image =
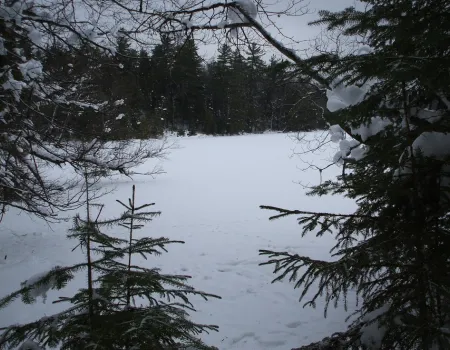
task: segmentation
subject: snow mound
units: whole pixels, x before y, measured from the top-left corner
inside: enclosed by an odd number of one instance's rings
[[[342,82],[338,81],[334,81],[332,90],[327,90],[326,95],[328,100],[327,103],[327,109],[331,112],[335,112],[342,109],[359,104],[363,101],[372,84],[371,83],[367,83],[360,87],[355,85],[344,86]]]
[[[331,141],[335,143],[339,142],[344,139],[345,135],[345,134],[342,128],[338,125],[331,125],[329,131]]]
[[[386,127],[392,124],[389,120],[378,117],[372,117],[371,122],[366,124],[362,125],[355,129],[352,129],[352,133],[359,135],[360,135],[363,142],[365,141],[372,136],[373,136],[384,130]]]
[[[429,157],[433,157],[437,159],[442,159],[450,154],[450,135],[445,133],[437,132],[425,132],[418,136],[415,140],[412,145],[414,152],[420,150],[423,156]]]
[[[43,71],[43,67],[41,62],[33,59],[21,64],[18,64],[20,70],[23,76],[26,81],[31,80],[37,79],[38,78],[42,75]]]

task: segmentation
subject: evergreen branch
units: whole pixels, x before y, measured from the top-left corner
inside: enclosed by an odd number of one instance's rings
[[[304,306],[310,305],[315,306],[316,299],[326,291],[324,312],[326,314],[330,301],[334,300],[336,302],[342,294],[346,297],[347,292],[351,286],[355,286],[360,269],[354,269],[351,276],[345,265],[345,261],[329,262],[320,260],[316,260],[303,256],[286,252],[277,252],[266,250],[259,250],[259,255],[265,255],[269,256],[269,260],[259,264],[260,266],[269,265],[275,265],[273,273],[279,275],[271,283],[281,281],[288,276],[290,282],[295,282],[294,288],[299,288],[304,286],[299,300],[302,300],[316,281],[319,282],[316,293]],[[300,271],[306,267],[306,271]]]
[[[59,290],[65,287],[69,281],[73,278],[73,274],[87,265],[83,263],[68,267],[56,267],[43,276],[32,283],[27,283],[27,280],[22,284],[22,288],[0,299],[0,309],[5,307],[15,300],[20,297],[27,303],[31,303],[35,301],[35,297],[31,295],[34,290],[39,290],[42,288],[46,289]]]
[[[306,215],[322,217],[327,217],[348,218],[361,218],[375,220],[378,218],[369,215],[349,214],[343,214],[320,212],[314,212],[295,210],[289,210],[271,206],[261,205],[260,209],[275,211],[279,212],[281,214],[270,217],[269,220],[274,220],[283,217],[291,215]]]

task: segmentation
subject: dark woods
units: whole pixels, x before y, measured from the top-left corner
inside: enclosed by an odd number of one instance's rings
[[[53,131],[71,138],[90,139],[94,137],[101,137],[107,140],[152,137],[160,135],[165,130],[172,130],[181,135],[192,135],[198,132],[209,134],[227,135],[243,133],[262,132],[267,130],[284,131],[313,130],[324,126],[322,117],[325,103],[324,92],[303,80],[295,71],[295,66],[284,60],[279,60],[273,57],[267,63],[262,49],[254,44],[241,51],[235,50],[226,44],[221,46],[216,57],[208,61],[201,59],[193,39],[178,43],[168,37],[163,37],[161,43],[148,52],[134,50],[126,37],[120,37],[113,54],[91,47],[81,48],[77,51],[64,49],[55,45],[48,50],[43,60],[44,69],[53,77],[58,77],[61,86],[74,95],[73,100],[86,101],[86,105],[102,105],[101,109],[79,107],[84,111],[79,113],[72,107],[51,112],[63,129]],[[39,123],[47,122],[41,119]]]

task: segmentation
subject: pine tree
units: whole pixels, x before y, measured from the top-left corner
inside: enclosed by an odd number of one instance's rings
[[[85,262],[66,267],[57,267],[48,273],[35,276],[24,282],[21,289],[0,300],[0,308],[4,307],[20,296],[25,303],[31,303],[51,289],[61,289],[73,278],[75,273],[83,271],[87,274],[87,285],[71,297],[61,297],[55,302],[68,302],[72,306],[57,314],[44,317],[37,321],[21,325],[13,325],[6,329],[0,338],[0,347],[10,349],[23,344],[41,349],[58,346],[62,349],[85,349],[91,347],[99,349],[181,349],[188,347],[192,349],[216,349],[206,345],[196,336],[200,333],[217,330],[216,326],[197,324],[188,319],[188,312],[194,310],[188,296],[200,296],[206,299],[217,296],[197,291],[185,283],[190,276],[162,274],[159,269],[139,266],[136,256],[145,258],[165,252],[167,245],[184,242],[170,240],[166,238],[136,237],[136,231],[161,213],[147,210],[155,203],[138,205],[135,198],[135,186],[127,203],[117,201],[125,208],[125,212],[117,219],[99,220],[104,205],[97,205],[90,202],[92,185],[96,180],[97,175],[85,170],[85,193],[87,198],[86,217],[75,216],[74,226],[67,238],[78,240],[77,248],[82,249],[86,257]],[[107,231],[119,227],[125,228],[128,232],[128,238]]]
[[[450,310],[449,207],[449,142],[450,78],[449,73],[450,13],[447,1],[368,1],[364,13],[351,8],[337,13],[322,11],[318,24],[326,24],[329,29],[343,28],[343,35],[358,35],[366,39],[369,46],[347,56],[324,55],[308,60],[307,64],[321,66],[332,86],[328,93],[328,103],[331,140],[339,143],[340,150],[333,160],[344,168],[335,181],[327,181],[311,190],[310,195],[341,194],[356,200],[357,209],[353,214],[322,213],[267,207],[262,207],[279,212],[272,219],[298,214],[304,235],[311,231],[318,236],[335,232],[336,243],[332,250],[333,261],[323,261],[284,252],[260,251],[271,258],[266,264],[275,264],[276,281],[286,277],[296,282],[295,287],[302,287],[302,299],[313,286],[318,288],[316,294],[305,304],[314,306],[321,295],[325,297],[326,304],[348,303],[348,291],[356,291],[360,301],[348,330],[303,349],[450,349]]]

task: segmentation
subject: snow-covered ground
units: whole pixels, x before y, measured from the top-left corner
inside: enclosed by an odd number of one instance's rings
[[[198,312],[191,315],[195,321],[220,325],[220,332],[204,336],[206,342],[223,350],[289,349],[316,341],[333,332],[344,330],[346,312],[342,309],[329,309],[328,317],[324,320],[322,304],[318,304],[317,309],[303,308],[298,299],[300,292],[287,282],[271,284],[273,277],[271,267],[257,266],[265,258],[258,256],[259,248],[294,252],[321,259],[329,259],[329,250],[333,243],[333,237],[315,238],[313,234],[301,239],[301,231],[294,217],[268,222],[269,212],[260,210],[258,205],[271,205],[294,209],[346,212],[353,211],[354,203],[341,197],[305,197],[305,190],[298,182],[311,185],[319,182],[319,174],[316,170],[302,171],[303,163],[291,154],[296,144],[286,133],[229,137],[197,137],[177,139],[180,147],[172,152],[163,165],[166,173],[154,179],[142,177],[135,179],[138,203],[156,202],[155,209],[162,211],[162,215],[144,228],[139,234],[185,240],[186,244],[173,246],[168,254],[148,260],[147,265],[161,267],[163,272],[188,274],[192,276],[191,284],[201,290],[220,295],[222,300],[195,301]],[[52,226],[10,210],[0,225],[0,296],[18,289],[20,283],[32,275],[46,270],[56,265],[67,265],[80,259],[81,252],[71,252],[75,243],[64,238],[71,221]],[[70,295],[85,279],[81,275],[65,291],[48,293],[47,304],[24,305],[19,301],[0,311],[0,327],[13,323],[30,321],[52,313],[65,305],[50,303],[59,296]],[[130,196],[132,180],[121,179],[116,181],[103,183],[104,189],[115,188],[114,192],[101,199],[106,204],[105,215],[110,216],[120,213],[122,209],[115,199],[126,199]],[[303,160],[322,164],[337,151],[330,150],[320,155],[302,155]],[[338,174],[340,169],[334,165],[323,174],[328,177]],[[155,164],[147,164],[149,169]]]

